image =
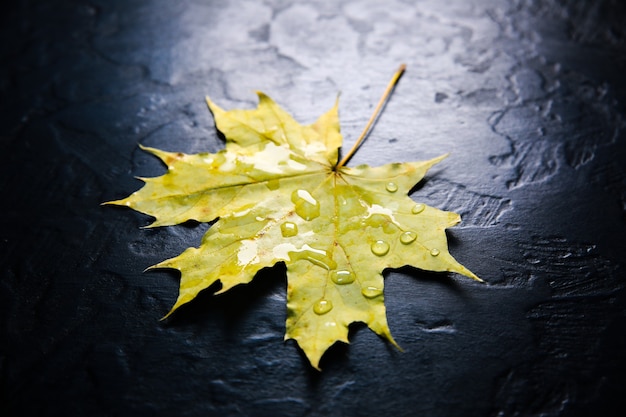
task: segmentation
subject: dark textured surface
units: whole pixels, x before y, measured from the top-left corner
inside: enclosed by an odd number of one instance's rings
[[[626,221],[626,7],[619,1],[440,1],[158,1],[24,1],[2,6],[0,65],[0,262],[0,416],[560,416],[626,416],[625,250]],[[311,122],[331,105],[341,90],[340,116],[347,146],[354,142],[395,67],[405,61],[409,68],[370,137],[350,164],[421,160],[451,151],[451,156],[431,172],[414,194],[429,204],[461,213],[465,222],[450,231],[451,253],[488,283],[483,285],[458,276],[406,270],[388,272],[385,289],[390,328],[405,352],[401,354],[362,326],[355,326],[350,345],[335,345],[322,360],[323,373],[312,370],[293,342],[283,343],[286,283],[282,267],[266,271],[251,284],[215,298],[206,293],[166,323],[158,321],[176,298],[178,278],[166,272],[142,273],[144,268],[198,243],[208,225],[187,225],[142,231],[149,219],[129,210],[98,206],[101,202],[126,196],[141,184],[132,177],[160,175],[164,170],[155,159],[137,150],[138,143],[174,151],[217,151],[222,145],[202,98],[207,94],[226,108],[253,106],[256,88],[268,93],[303,122]]]

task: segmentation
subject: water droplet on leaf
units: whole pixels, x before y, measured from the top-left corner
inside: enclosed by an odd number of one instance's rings
[[[371,245],[371,249],[372,253],[378,256],[383,256],[387,254],[389,250],[390,246],[389,245],[386,241],[380,240],[378,240]]]
[[[298,232],[298,228],[296,224],[291,222],[285,222],[281,224],[281,232],[283,237],[291,237],[296,236]]]
[[[340,285],[346,285],[354,282],[355,278],[354,274],[348,270],[336,270],[331,272],[331,279],[335,284]]]
[[[396,183],[394,182],[388,182],[386,185],[386,190],[392,193],[396,192],[398,189],[398,187]]]
[[[295,205],[295,212],[302,218],[307,221],[312,220],[320,216],[320,204],[309,192],[305,190],[300,189],[296,190],[292,193],[291,200]]]
[[[370,299],[377,297],[383,294],[383,290],[375,286],[366,286],[361,291],[363,296]]]
[[[405,231],[400,235],[400,239],[401,243],[406,244],[404,245],[409,244],[415,241],[417,237],[416,233],[412,231]]]
[[[435,248],[432,248],[430,252],[431,256],[438,256],[440,253],[439,249]]]
[[[314,313],[318,315],[323,315],[331,311],[333,307],[331,300],[321,299],[314,304],[313,309]]]
[[[425,205],[421,203],[418,203],[413,206],[412,210],[411,210],[413,214],[418,214],[425,210]]]
[[[336,268],[337,266],[336,262],[328,256],[328,253],[324,250],[316,249],[309,246],[305,244],[301,250],[295,251],[290,251],[289,256],[292,261],[305,260],[315,265],[323,268],[330,271]]]

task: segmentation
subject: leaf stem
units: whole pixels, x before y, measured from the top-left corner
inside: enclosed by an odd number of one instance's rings
[[[357,150],[366,137],[372,126],[372,125],[379,115],[382,109],[400,78],[406,69],[406,65],[402,63],[388,84],[373,113],[355,144],[336,166],[335,169],[338,169],[346,164]]]

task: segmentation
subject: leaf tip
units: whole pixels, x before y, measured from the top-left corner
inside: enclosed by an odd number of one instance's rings
[[[463,275],[472,279],[480,283],[487,283],[471,271],[465,267],[463,265],[459,264],[460,269],[454,271],[462,275]]]
[[[216,103],[211,100],[209,96],[205,96],[205,100],[210,112],[215,116],[216,116],[216,114],[222,113],[224,112],[222,108],[217,105]]]
[[[306,356],[308,361],[312,368],[314,368],[316,371],[321,372],[322,370],[320,366],[321,356],[314,358],[309,357],[309,356],[305,351],[305,356]]]
[[[449,157],[450,155],[450,153],[446,153],[444,154],[443,154],[430,160],[429,163],[430,161],[432,165],[431,166],[436,164]]]
[[[487,283],[484,280],[472,273],[473,274],[469,277],[480,283]]]
[[[122,199],[108,201],[100,203],[100,206],[122,206],[131,207],[131,204],[127,197]]]
[[[276,105],[276,104],[272,98],[270,97],[265,93],[259,90],[256,90],[255,93],[257,94],[259,101],[259,106],[270,105]]]
[[[169,318],[175,310],[177,308],[173,307],[168,313],[158,320],[162,322]]]
[[[390,343],[397,349],[401,352],[404,352],[404,350],[395,340],[392,336],[389,330],[387,329],[382,335],[382,337],[386,339]]]
[[[155,156],[162,161],[167,165],[166,160],[166,159],[170,153],[159,149],[138,144],[139,148],[143,151],[153,155]],[[137,178],[140,179],[142,178]]]
[[[180,293],[179,295],[174,305],[173,305],[168,313],[159,320],[162,321],[166,319],[172,315],[178,308],[185,304],[189,302],[195,298],[195,295],[191,295],[188,293],[184,293],[181,295]],[[172,267],[170,266],[159,266],[163,264],[161,263],[154,266],[159,268],[162,267]]]

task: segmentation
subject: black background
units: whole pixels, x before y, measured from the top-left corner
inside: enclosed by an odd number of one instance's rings
[[[620,1],[309,1],[21,1],[3,5],[0,80],[0,416],[557,416],[626,415],[625,257],[626,183],[625,105],[626,99],[626,7]],[[424,160],[450,151],[451,156],[432,170],[416,190],[413,198],[462,214],[463,224],[448,231],[452,255],[486,281],[483,285],[460,276],[405,269],[387,272],[385,294],[391,331],[404,350],[402,354],[362,326],[354,325],[350,345],[336,345],[322,358],[322,373],[312,370],[294,342],[283,343],[286,281],[283,266],[264,271],[252,283],[216,297],[207,292],[166,322],[159,322],[177,296],[178,276],[166,271],[142,273],[145,268],[197,244],[209,225],[195,224],[146,230],[149,218],[127,209],[99,206],[104,201],[124,197],[141,186],[134,176],[158,176],[165,171],[156,159],[138,150],[137,143],[182,152],[218,151],[223,145],[203,100],[206,93],[225,108],[253,108],[256,89],[266,92],[306,124],[331,106],[341,91],[340,115],[346,148],[354,142],[394,70],[403,61],[409,66],[379,122],[350,165]]]

